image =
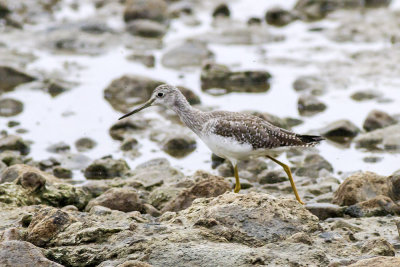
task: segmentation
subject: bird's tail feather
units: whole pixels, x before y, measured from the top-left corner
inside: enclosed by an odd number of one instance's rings
[[[313,146],[317,145],[320,141],[324,140],[324,138],[320,136],[312,135],[297,135],[298,138],[303,142],[305,146]]]

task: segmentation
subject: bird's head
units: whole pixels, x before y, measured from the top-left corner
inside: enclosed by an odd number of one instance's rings
[[[172,108],[175,104],[177,100],[178,99],[183,97],[183,96],[179,90],[174,86],[166,84],[164,84],[155,88],[149,100],[132,111],[126,114],[119,118],[119,120],[120,120],[140,111],[146,108],[154,105],[158,105],[163,106],[168,108]]]

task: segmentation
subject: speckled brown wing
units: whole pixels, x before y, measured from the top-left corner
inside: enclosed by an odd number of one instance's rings
[[[270,149],[285,146],[309,146],[315,144],[313,143],[302,140],[302,136],[281,128],[277,127],[262,119],[254,116],[247,116],[244,115],[240,116],[222,116],[213,120],[212,131],[213,133],[221,136],[233,138],[240,143],[248,143],[255,149]]]

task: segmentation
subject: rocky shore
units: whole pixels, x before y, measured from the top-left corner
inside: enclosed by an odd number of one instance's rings
[[[0,1],[0,266],[98,266],[102,267],[193,266],[400,266],[400,172],[399,161],[400,141],[399,84],[399,33],[397,2],[385,0],[353,1],[325,1],[299,0],[281,7],[265,4],[255,13],[257,2],[171,1],[162,0],[90,1]],[[234,182],[232,166],[224,160],[208,152],[198,138],[185,127],[174,113],[161,109],[145,112],[118,122],[119,115],[148,99],[153,89],[164,82],[176,84],[191,104],[202,110],[233,107],[260,117],[280,127],[324,136],[327,140],[317,148],[292,148],[275,152],[291,166],[299,193],[306,205],[299,204],[294,198],[289,181],[280,167],[264,158],[242,161],[239,165],[242,189],[238,195],[233,193]]]

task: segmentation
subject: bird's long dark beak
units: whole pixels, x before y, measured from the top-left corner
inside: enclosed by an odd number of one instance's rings
[[[143,104],[132,111],[126,114],[119,118],[119,120],[123,119],[127,117],[144,109],[152,105],[152,104],[155,100],[154,98],[150,98],[148,101]]]

